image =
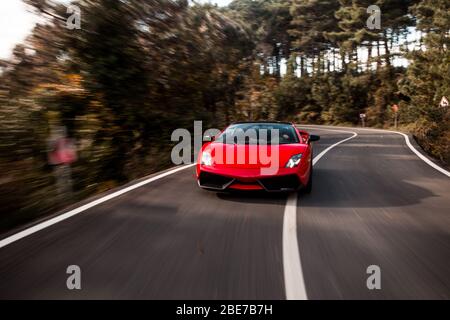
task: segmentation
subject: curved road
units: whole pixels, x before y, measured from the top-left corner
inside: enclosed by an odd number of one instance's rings
[[[394,133],[372,130],[314,127],[306,128],[323,138],[314,146],[316,155],[342,140],[352,137],[351,130],[359,135],[332,148],[315,163],[313,193],[288,200],[284,195],[260,194],[218,194],[201,190],[196,185],[193,167],[178,171],[97,205],[69,218],[11,243],[0,245],[0,299],[282,299],[291,298],[286,291],[304,288],[305,299],[450,299],[450,179],[427,164],[408,148],[403,137]],[[81,290],[67,290],[66,285],[66,267],[77,264],[82,270]],[[381,290],[368,290],[366,268],[377,264],[381,269]],[[293,220],[285,221],[289,203],[296,205],[292,208]],[[286,230],[293,232],[286,238]]]

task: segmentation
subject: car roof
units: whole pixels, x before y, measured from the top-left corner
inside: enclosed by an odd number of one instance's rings
[[[278,124],[293,125],[291,122],[273,121],[238,121],[240,122],[235,122],[230,125],[241,124],[260,124],[258,123],[265,124]]]

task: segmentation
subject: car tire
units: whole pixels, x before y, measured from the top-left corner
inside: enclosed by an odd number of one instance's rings
[[[308,182],[304,189],[304,193],[309,194],[312,192],[313,180],[313,167],[311,163],[310,174],[308,181]]]

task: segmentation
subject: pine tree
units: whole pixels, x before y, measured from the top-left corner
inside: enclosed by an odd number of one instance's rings
[[[450,3],[445,0],[424,0],[413,7],[412,11],[418,20],[417,28],[425,34],[423,40],[424,50],[418,50],[408,54],[412,62],[408,68],[406,77],[401,83],[402,93],[411,99],[410,103],[403,103],[403,112],[407,118],[415,121],[415,133],[420,143],[426,150],[446,163],[450,163],[450,112],[448,108],[439,108],[439,102],[443,96],[450,97],[450,57],[448,50],[450,43],[449,33],[450,27]]]

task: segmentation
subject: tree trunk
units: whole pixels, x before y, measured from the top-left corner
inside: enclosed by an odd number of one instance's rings
[[[320,75],[321,73],[321,64],[322,66],[321,52],[318,53],[317,62],[317,74]]]
[[[391,64],[390,57],[389,40],[387,37],[387,33],[385,30],[383,33],[384,37],[384,41],[385,55],[385,61],[387,66],[390,66]]]
[[[279,79],[281,78],[280,65],[280,59],[281,61],[278,51],[274,58],[274,71],[276,79],[280,80]]]
[[[342,52],[341,54],[341,58],[342,68],[341,66],[342,71],[346,72],[347,70],[347,65],[345,59],[345,54],[346,56],[345,52]]]
[[[332,60],[333,72],[337,71],[336,70],[336,57],[335,48],[333,48],[332,51]]]
[[[378,39],[377,42],[377,70],[381,67],[381,63],[380,50],[380,43]]]
[[[303,54],[300,58],[300,67],[301,75],[299,76],[303,77],[305,74],[305,64],[304,57]]]
[[[369,71],[371,70],[372,49],[372,43],[373,42],[369,41],[369,44],[367,48],[368,50],[367,63],[366,67],[368,72]]]
[[[330,60],[329,51],[327,53],[328,58],[327,56],[327,62],[326,60],[327,66],[327,72],[330,73],[331,71],[331,64]]]

